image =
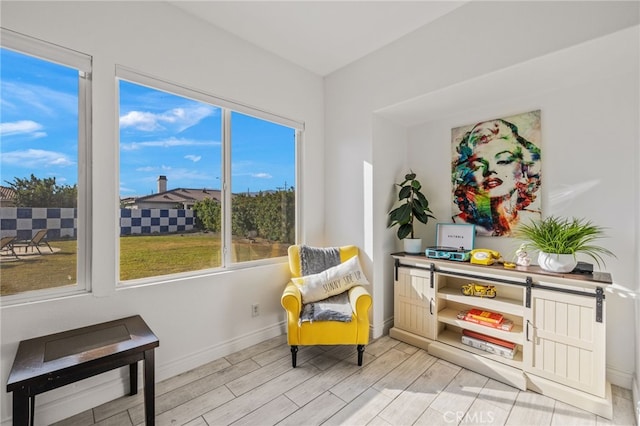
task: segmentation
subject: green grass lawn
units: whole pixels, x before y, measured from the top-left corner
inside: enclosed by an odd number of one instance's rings
[[[219,236],[210,233],[140,236],[120,237],[120,277],[122,281],[219,267],[222,261]],[[4,296],[26,291],[65,286],[76,284],[76,240],[50,242],[56,253],[32,257],[20,255],[20,260],[12,261],[3,252],[3,259],[0,263],[0,295]],[[286,256],[288,244],[257,242],[251,243],[245,240],[234,241],[233,261],[238,262]],[[50,251],[46,247],[41,249],[44,254]]]

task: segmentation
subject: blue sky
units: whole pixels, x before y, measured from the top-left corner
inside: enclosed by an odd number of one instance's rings
[[[78,71],[61,66],[52,64],[43,69],[42,61],[4,49],[0,49],[0,113],[1,161],[0,176],[2,185],[7,186],[6,181],[12,182],[15,177],[28,178],[32,173],[41,178],[56,177],[56,183],[74,185],[77,181],[77,85]]]
[[[167,176],[167,188],[219,188],[221,173],[221,110],[214,106],[121,80],[117,82],[120,94],[119,112],[120,134],[120,197],[146,195],[157,192],[157,179],[159,175]],[[3,185],[17,177],[26,179],[32,173],[40,178],[55,177],[57,183],[73,185],[77,182],[77,71],[0,48],[1,79],[0,92],[2,101],[0,114],[1,158],[0,178]],[[232,192],[267,190],[294,186],[295,160],[294,130],[286,127],[234,112],[232,118]]]

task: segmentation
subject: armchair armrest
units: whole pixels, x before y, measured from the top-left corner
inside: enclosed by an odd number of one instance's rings
[[[290,281],[286,286],[281,297],[281,304],[286,311],[287,335],[289,345],[298,345],[300,341],[299,329],[298,324],[302,307],[302,300],[300,291],[298,287]]]
[[[354,312],[359,320],[366,318],[368,319],[368,311],[372,303],[372,299],[370,295],[367,291],[363,286],[355,286],[350,289],[348,293],[353,312]]]
[[[290,320],[294,319],[297,324],[302,307],[302,301],[301,294],[299,289],[296,285],[291,282],[289,282],[286,286],[281,297],[281,304],[287,312]],[[294,318],[290,317],[292,314]]]

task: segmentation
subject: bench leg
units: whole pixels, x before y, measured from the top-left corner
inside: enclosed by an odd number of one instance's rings
[[[29,399],[30,399],[30,405],[29,403],[30,409],[30,426],[34,426],[35,424],[35,395],[31,395]]]
[[[13,392],[13,408],[12,421],[14,426],[25,426],[29,425],[30,415],[30,403],[29,398],[26,394],[22,394],[19,390]]]
[[[144,351],[144,397],[146,426],[155,426],[155,386],[154,363],[154,349]]]
[[[131,396],[137,394],[138,388],[138,363],[136,362],[131,364],[130,365],[130,394]]]

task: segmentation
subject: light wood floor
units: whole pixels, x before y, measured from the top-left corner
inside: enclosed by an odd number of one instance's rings
[[[277,337],[156,384],[156,424],[200,426],[211,425],[438,425],[635,425],[630,391],[614,386],[614,419],[610,421],[574,407],[533,392],[523,392],[458,366],[431,356],[424,351],[385,336],[367,346],[363,366],[358,368],[355,346],[331,347],[301,347],[298,356],[298,367],[293,370],[285,336]],[[64,420],[56,425],[138,425],[144,422],[143,399],[140,393],[132,397],[124,397]]]

